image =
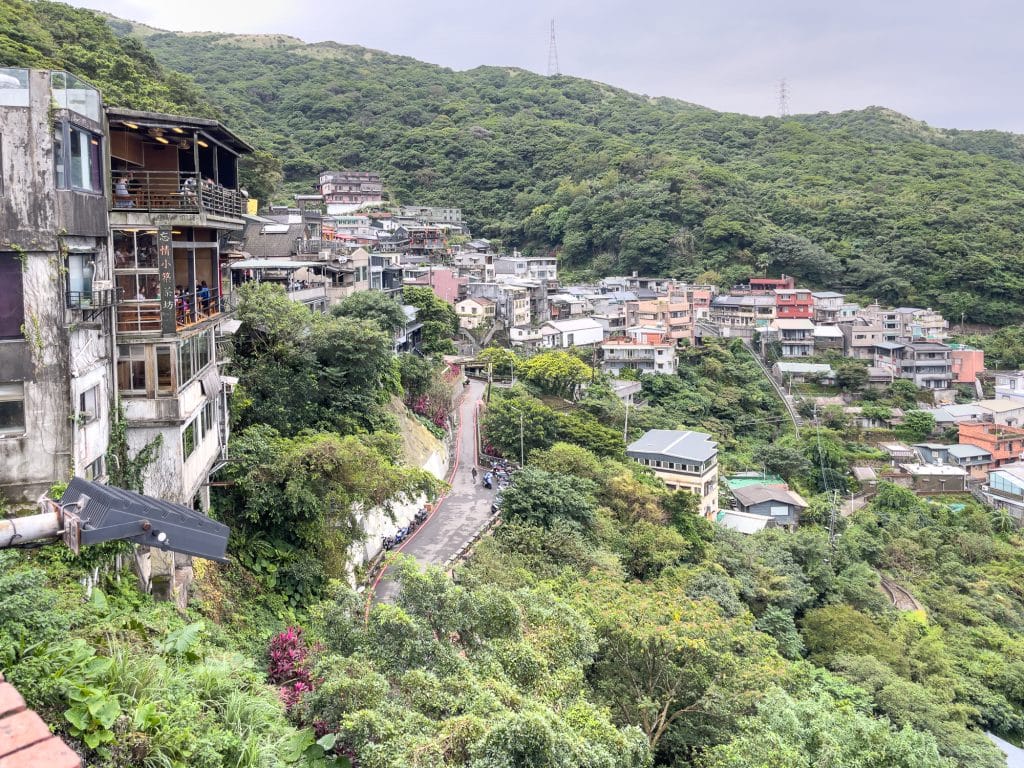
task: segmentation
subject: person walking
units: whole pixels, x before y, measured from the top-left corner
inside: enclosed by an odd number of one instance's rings
[[[475,485],[477,478],[478,474],[477,469],[475,466],[471,469],[471,474],[474,485]]]

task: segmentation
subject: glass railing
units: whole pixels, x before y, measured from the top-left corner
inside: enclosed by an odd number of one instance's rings
[[[54,70],[51,74],[51,94],[57,106],[83,116],[95,122],[101,122],[101,95],[98,89],[86,82],[67,72]]]
[[[17,107],[28,107],[30,102],[29,79],[29,70],[17,68],[0,68],[0,106]]]

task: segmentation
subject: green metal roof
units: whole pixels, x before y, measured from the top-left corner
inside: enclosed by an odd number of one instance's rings
[[[781,477],[771,474],[751,473],[753,474],[742,474],[726,478],[726,483],[730,489],[740,488],[758,484],[771,485],[784,485],[785,481]]]

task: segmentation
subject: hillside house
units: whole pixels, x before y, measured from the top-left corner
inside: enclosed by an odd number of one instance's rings
[[[811,291],[807,289],[791,288],[778,288],[773,291],[776,308],[776,318],[781,319],[804,319],[809,321],[812,319],[814,302]]]
[[[714,519],[718,511],[718,445],[705,433],[680,430],[650,430],[626,448],[627,456],[643,466],[651,468],[655,475],[664,482],[670,490],[684,490],[694,494],[700,498],[699,510],[707,519]]]
[[[996,398],[1004,398],[1015,399],[1024,403],[1024,371],[994,371],[995,391]]]
[[[1024,463],[1014,462],[989,470],[987,477],[987,482],[982,491],[988,503],[996,508],[1007,511],[1020,527],[1024,521]]]
[[[989,416],[984,420],[990,421],[997,425],[1012,426],[1024,426],[1024,401],[1007,398],[997,398],[978,401],[974,405]]]
[[[604,329],[600,323],[590,318],[580,318],[571,320],[555,320],[544,323],[540,326],[541,340],[541,346],[547,348],[562,348],[596,346],[604,340]]]
[[[797,527],[800,515],[808,506],[800,495],[783,487],[775,485],[754,484],[731,489],[739,511],[745,514],[763,515],[770,518],[775,526],[788,528],[792,530]]]
[[[764,341],[776,341],[780,344],[781,356],[785,358],[813,357],[815,344],[813,323],[808,319],[792,319],[778,318],[770,323],[768,331],[764,336]]]
[[[954,383],[973,385],[979,374],[985,371],[984,351],[957,344],[951,344],[951,360]]]
[[[875,366],[890,370],[896,378],[908,379],[921,389],[948,390],[952,385],[952,368],[949,345],[933,342],[881,342],[875,346]]]
[[[842,354],[845,348],[845,337],[841,329],[836,325],[815,325],[813,333],[813,340],[815,353],[821,353],[832,351]]]
[[[959,437],[958,442],[962,445],[972,445],[985,450],[991,455],[993,466],[997,468],[1007,464],[1019,462],[1024,454],[1024,429],[1017,427],[1004,426],[987,423],[962,423],[958,425]]]
[[[677,370],[676,342],[666,338],[661,329],[641,328],[630,329],[627,336],[606,339],[599,345],[601,361],[600,365],[602,372],[619,377],[624,369],[643,373],[674,374]]]
[[[830,291],[812,292],[812,319],[816,325],[835,325],[840,321],[840,317],[845,298],[844,294]]]
[[[495,320],[495,302],[490,299],[482,297],[470,297],[456,303],[455,308],[461,327],[470,330],[489,325]]]

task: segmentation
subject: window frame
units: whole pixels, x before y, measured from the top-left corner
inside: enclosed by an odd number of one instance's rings
[[[0,383],[0,404],[7,403],[21,403],[21,412],[20,427],[16,426],[5,427],[0,424],[0,439],[24,436],[27,432],[27,423],[25,403],[26,398],[25,385],[24,381],[6,382]]]
[[[100,394],[100,384],[97,384],[79,393],[79,419],[81,424],[89,424],[99,420],[100,416],[101,401]],[[92,402],[92,407],[91,411],[88,407],[90,399]]]

